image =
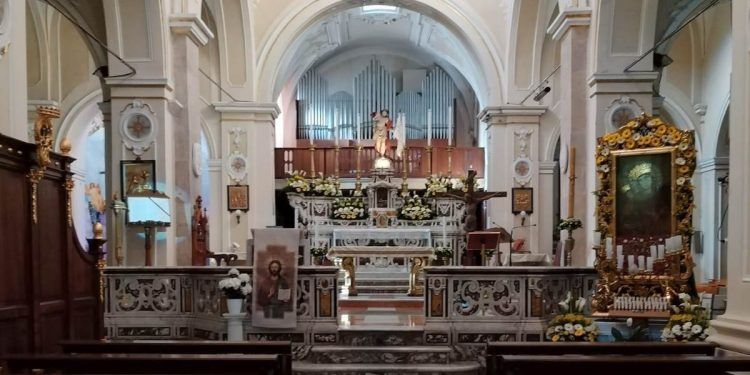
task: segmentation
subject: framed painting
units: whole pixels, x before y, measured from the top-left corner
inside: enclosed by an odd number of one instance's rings
[[[527,214],[531,214],[533,211],[533,188],[527,188],[523,187],[521,188],[512,188],[512,210],[513,214],[519,214],[525,211]]]
[[[227,196],[228,210],[231,211],[239,210],[244,211],[249,211],[249,185],[227,185]]]
[[[676,226],[674,211],[675,203],[673,192],[676,178],[674,169],[675,155],[675,147],[658,147],[658,148],[612,151],[613,169],[611,174],[614,193],[613,216],[614,238],[623,238],[627,239],[647,237],[654,238],[667,238],[674,234]]]
[[[254,251],[252,307],[252,323],[253,327],[276,328],[294,328],[297,324],[297,253],[300,242],[300,230],[283,228],[252,229],[254,240]]]
[[[130,194],[147,192],[156,190],[156,175],[155,160],[143,160],[138,159],[134,160],[122,160],[120,163],[120,183],[122,196],[125,197]]]

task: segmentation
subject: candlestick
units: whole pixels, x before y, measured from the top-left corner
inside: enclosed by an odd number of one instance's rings
[[[594,246],[600,246],[601,244],[601,232],[595,231],[594,230],[593,237],[593,242]]]
[[[659,259],[663,259],[665,254],[665,245],[661,244],[660,243],[657,247],[657,256]]]
[[[334,163],[335,169],[334,174],[337,178],[339,175],[340,168],[339,164],[339,160],[340,148],[338,144],[338,140],[337,139],[336,144],[334,150]]]
[[[428,169],[428,176],[431,176],[432,174],[432,146],[429,146],[429,144],[426,148],[427,157]]]
[[[652,257],[650,257],[646,259],[646,265],[647,271],[652,272],[653,272],[653,266],[654,258]]]
[[[361,136],[361,115],[359,114],[358,113],[356,119],[357,125],[357,145],[360,145],[362,137]]]
[[[451,177],[452,175],[452,155],[453,147],[449,144],[447,148],[448,156],[448,176]]]
[[[643,271],[645,268],[645,256],[643,255],[639,255],[638,258],[638,266],[639,270]]]
[[[617,258],[617,268],[618,270],[622,270],[623,269],[624,257],[623,255],[618,255]]]
[[[650,248],[650,255],[652,259],[655,259],[657,256],[657,249],[656,245],[651,245]]]
[[[339,119],[339,115],[338,108],[334,108],[333,121],[333,122],[334,143],[337,148],[339,144],[339,136],[338,131],[339,125],[338,127]]]
[[[427,110],[427,143],[428,147],[431,147],[432,133],[432,112],[431,108]]]
[[[361,185],[361,157],[362,147],[358,139],[356,151],[356,169],[355,192],[355,196],[362,196]]]
[[[311,138],[311,142],[309,150],[310,150],[311,170],[311,175],[310,173],[311,178],[315,178],[316,173],[315,166],[315,148],[314,143]]]
[[[448,106],[448,142],[449,148],[453,143],[452,128],[453,126],[452,121],[453,123],[452,114],[453,114],[451,106]]]
[[[623,255],[623,246],[621,245],[617,245],[616,247],[617,255],[618,257]]]
[[[632,272],[635,268],[635,256],[633,255],[629,255],[627,256],[628,264],[628,268],[629,272]]]

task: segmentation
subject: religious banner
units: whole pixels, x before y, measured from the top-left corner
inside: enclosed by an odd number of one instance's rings
[[[295,229],[269,228],[267,229],[253,229],[254,243],[254,259],[252,305],[252,326],[267,328],[296,328],[296,320],[297,252],[299,245],[300,231]]]

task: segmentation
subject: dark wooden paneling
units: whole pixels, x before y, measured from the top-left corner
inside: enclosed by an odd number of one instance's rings
[[[36,167],[35,146],[0,135],[0,260],[0,353],[39,352],[59,352],[58,341],[62,339],[81,339],[94,338],[102,318],[97,312],[99,308],[97,293],[94,283],[98,278],[94,265],[96,259],[84,252],[76,242],[74,228],[67,225],[67,192],[64,185],[67,176],[71,175],[69,166],[73,159],[54,154],[43,178],[38,185],[38,223],[32,222],[32,185],[26,176],[31,169]]]

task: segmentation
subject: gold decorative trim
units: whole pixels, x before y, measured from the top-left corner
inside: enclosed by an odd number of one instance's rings
[[[38,220],[37,211],[38,213],[38,185],[44,176],[45,170],[42,168],[33,168],[26,176],[29,180],[31,184],[32,188],[31,201],[31,208],[32,220],[33,224],[37,224]]]
[[[67,192],[66,206],[67,208],[67,221],[68,227],[72,227],[73,222],[72,211],[72,193],[75,184],[73,178],[69,174],[64,182],[64,186]]]
[[[671,210],[670,235],[681,235],[683,243],[680,251],[667,253],[664,258],[654,261],[654,271],[644,271],[634,274],[627,274],[617,269],[617,259],[608,259],[603,243],[595,244],[596,260],[594,265],[599,275],[599,281],[593,300],[593,307],[597,312],[606,313],[614,301],[615,296],[623,295],[646,296],[655,294],[669,296],[686,290],[691,277],[694,264],[690,249],[690,244],[693,233],[692,216],[694,206],[692,175],[696,167],[696,153],[694,132],[681,130],[675,126],[664,122],[659,118],[642,114],[617,130],[598,138],[595,157],[598,187],[595,193],[597,197],[596,213],[597,221],[597,230],[602,233],[602,242],[607,237],[613,237],[613,247],[618,243],[616,202],[617,192],[616,170],[618,157],[650,154],[669,153],[671,162]]]
[[[36,111],[37,113],[37,118],[34,127],[34,137],[37,149],[38,164],[45,169],[50,163],[49,153],[50,153],[53,147],[53,139],[54,131],[51,119],[56,119],[60,117],[60,113],[59,108],[47,106],[39,106]]]

